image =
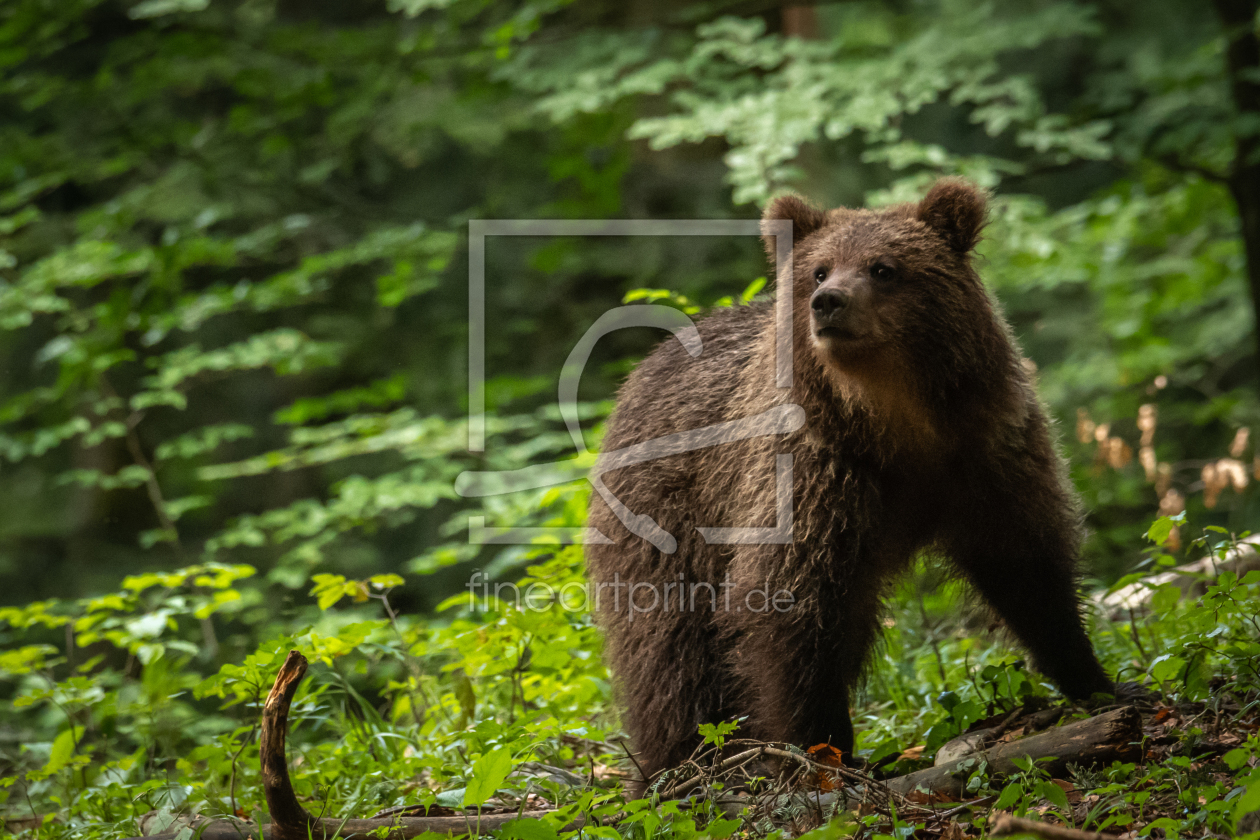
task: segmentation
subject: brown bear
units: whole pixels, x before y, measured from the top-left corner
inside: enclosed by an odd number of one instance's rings
[[[1032,655],[1033,664],[1073,699],[1114,691],[1083,629],[1075,575],[1082,514],[1015,340],[972,266],[972,253],[986,219],[986,195],[963,180],[938,181],[921,201],[877,210],[816,210],[795,196],[776,199],[766,210],[762,232],[773,261],[775,220],[791,220],[791,266],[776,279],[780,292],[791,284],[791,387],[776,377],[775,301],[723,308],[698,321],[699,354],[671,336],[645,359],[624,384],[604,439],[588,523],[609,541],[587,546],[588,568],[606,650],[641,767],[650,777],[683,761],[698,743],[698,725],[742,717],[741,735],[805,746],[828,742],[848,754],[855,743],[847,704],[880,628],[881,595],[923,551],[948,558]]]

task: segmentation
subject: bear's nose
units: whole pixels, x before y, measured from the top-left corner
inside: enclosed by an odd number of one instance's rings
[[[816,316],[823,318],[830,318],[845,309],[850,302],[850,296],[847,292],[835,288],[819,290],[812,296],[811,307]]]

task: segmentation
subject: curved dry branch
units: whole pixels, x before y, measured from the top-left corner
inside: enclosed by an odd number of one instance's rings
[[[288,713],[298,685],[307,671],[308,661],[299,651],[291,650],[283,663],[263,708],[259,742],[261,770],[265,796],[272,819],[272,835],[275,840],[304,840],[308,837],[315,837],[318,821],[310,816],[297,800],[287,769],[286,742]]]
[[[205,840],[333,840],[368,840],[370,832],[386,827],[388,840],[404,840],[429,832],[454,835],[473,834],[477,825],[483,833],[497,828],[514,819],[542,817],[550,811],[527,811],[520,813],[433,817],[396,817],[372,819],[350,819],[314,818],[299,804],[287,770],[286,737],[289,708],[299,684],[306,673],[308,662],[299,651],[291,650],[282,665],[263,708],[260,732],[260,758],[265,796],[273,823],[260,826],[235,821],[219,820],[193,826],[195,835]],[[173,831],[141,838],[126,838],[126,840],[175,840],[180,831]]]

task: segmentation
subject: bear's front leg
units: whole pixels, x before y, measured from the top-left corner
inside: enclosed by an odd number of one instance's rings
[[[1071,699],[1086,700],[1096,693],[1113,694],[1115,685],[1098,660],[1084,626],[1076,579],[1080,525],[1074,498],[1061,476],[1049,443],[1033,437],[1024,458],[972,478],[964,502],[965,508],[952,517],[953,533],[945,540],[948,554],[1031,655],[1034,667],[1053,680]]]
[[[1115,685],[1099,663],[1084,628],[1069,555],[1042,542],[1048,535],[1025,531],[1022,538],[978,540],[964,550],[953,552],[957,564],[1031,655],[1034,667],[1055,682],[1067,696],[1077,700],[1086,700],[1096,693],[1112,694]]]
[[[759,740],[784,742],[806,748],[826,742],[851,757],[854,746],[854,733],[849,711],[850,693],[859,680],[868,653],[878,634],[879,597],[873,586],[867,592],[857,581],[844,588],[828,576],[797,574],[790,581],[759,577],[757,569],[774,568],[757,562],[733,567],[731,596],[721,619],[731,638],[732,668],[741,687],[740,709],[747,719],[739,732]],[[781,569],[793,569],[792,559],[775,564]]]

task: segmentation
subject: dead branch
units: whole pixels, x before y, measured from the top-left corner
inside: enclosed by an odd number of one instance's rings
[[[997,817],[992,832],[993,837],[1011,834],[1030,834],[1045,840],[1118,840],[1117,836],[1075,829],[1019,818],[1006,814],[1002,814]]]
[[[939,801],[957,801],[962,798],[967,777],[978,761],[986,761],[991,773],[1010,774],[1020,771],[1014,760],[1025,757],[1050,760],[1037,762],[1039,766],[1052,773],[1062,771],[1068,763],[1087,764],[1107,763],[1134,757],[1142,736],[1140,715],[1135,707],[1128,706],[1006,744],[1000,744],[949,763],[888,780],[886,784],[893,790],[904,795],[909,795],[917,790],[925,791]]]
[[[305,657],[296,650],[291,650],[282,665],[263,707],[259,745],[262,776],[265,796],[272,819],[273,837],[277,840],[302,840],[313,835],[317,821],[309,815],[297,800],[288,774],[286,751],[287,716],[298,685],[307,671],[308,663]]]
[[[475,824],[484,832],[499,828],[513,819],[542,817],[550,811],[527,811],[519,813],[470,815],[435,817],[394,817],[378,819],[336,819],[311,817],[296,798],[288,773],[285,745],[288,712],[295,692],[307,669],[307,659],[294,649],[285,660],[264,705],[260,730],[260,754],[264,791],[273,822],[259,827],[238,821],[216,820],[195,827],[202,840],[334,840],[369,840],[369,833],[387,827],[387,840],[404,840],[429,832],[454,835],[473,834]],[[173,831],[130,840],[174,840],[181,831]]]
[[[934,765],[941,766],[951,763],[990,746],[999,740],[1016,721],[1026,734],[1041,731],[1056,723],[1063,713],[1063,708],[1052,708],[1020,717],[1023,712],[1022,708],[1016,710],[997,726],[974,730],[963,734],[946,743],[937,752]]]
[[[871,777],[847,767],[820,762],[813,757],[783,745],[738,739],[728,742],[729,747],[751,746],[706,767],[700,761],[716,754],[717,750],[700,747],[686,765],[694,769],[693,775],[660,792],[661,799],[676,799],[699,787],[707,786],[719,780],[729,786],[737,770],[763,758],[777,760],[792,769],[791,777],[771,786],[764,795],[748,800],[733,800],[722,805],[724,811],[746,807],[758,808],[768,805],[774,810],[780,810],[805,793],[810,805],[822,808],[825,797],[827,807],[855,808],[862,803],[886,810],[892,803],[902,811],[915,810],[915,806],[904,797]],[[798,776],[811,770],[819,782],[829,775],[833,779],[827,793],[812,789],[816,783],[807,783],[805,788],[797,789]]]
[[[1211,582],[1223,572],[1229,571],[1241,578],[1248,572],[1260,568],[1260,554],[1256,551],[1260,542],[1260,535],[1253,535],[1239,540],[1237,545],[1228,550],[1223,560],[1210,553],[1196,561],[1175,567],[1168,571],[1154,574],[1107,594],[1098,595],[1094,599],[1111,621],[1132,620],[1132,610],[1140,614],[1146,610],[1156,588],[1169,583],[1176,585],[1181,591],[1182,597],[1193,598],[1201,597]]]

